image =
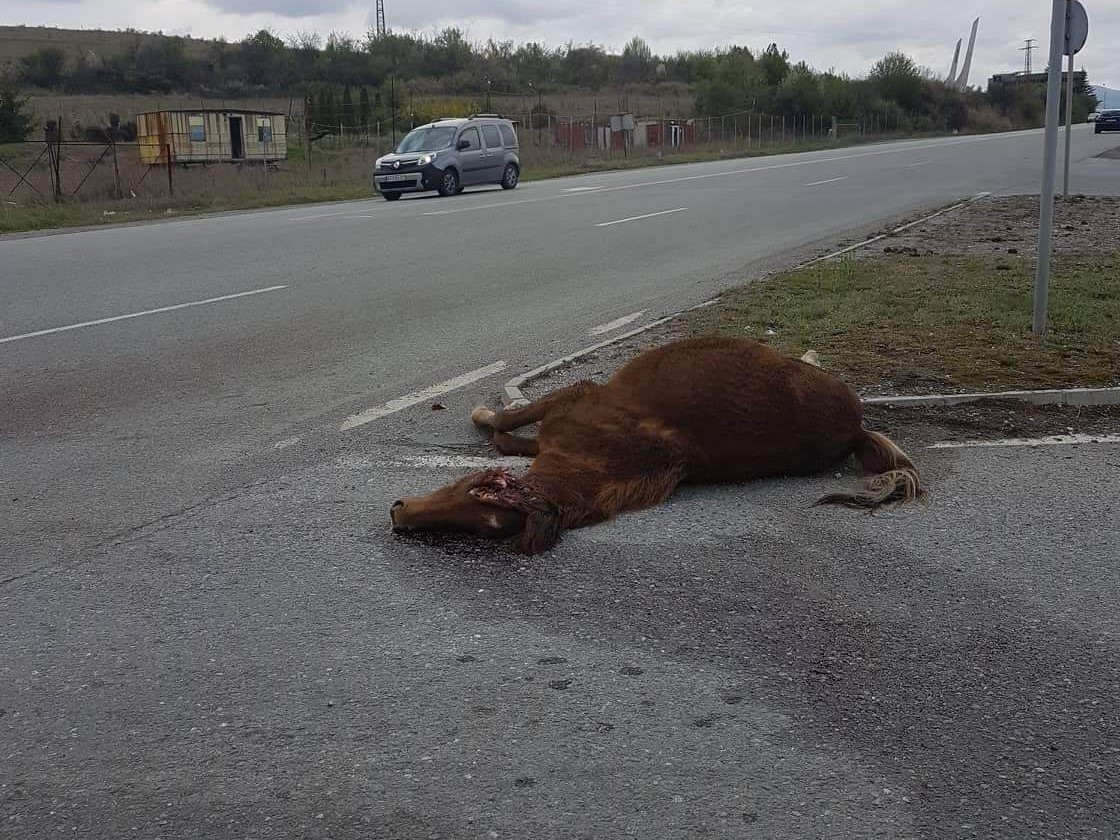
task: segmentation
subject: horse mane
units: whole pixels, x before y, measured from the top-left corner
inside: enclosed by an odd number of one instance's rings
[[[527,554],[540,553],[554,546],[558,541],[564,527],[560,506],[548,497],[545,491],[513,475],[508,469],[502,468],[480,474],[470,491],[471,495],[482,501],[503,506],[526,514],[525,526],[520,534],[514,539],[519,550]]]

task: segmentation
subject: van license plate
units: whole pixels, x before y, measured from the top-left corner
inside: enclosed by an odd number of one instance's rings
[[[386,182],[390,182],[415,181],[415,175],[405,174],[393,174],[391,175],[383,176],[382,180]]]

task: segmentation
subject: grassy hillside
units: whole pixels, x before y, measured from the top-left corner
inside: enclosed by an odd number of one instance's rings
[[[21,59],[44,47],[56,47],[62,49],[72,61],[91,51],[101,59],[124,53],[130,44],[157,43],[164,35],[131,31],[79,30],[24,26],[0,26],[0,68],[9,65],[15,66]],[[185,38],[187,54],[193,58],[205,57],[210,41],[189,38]]]

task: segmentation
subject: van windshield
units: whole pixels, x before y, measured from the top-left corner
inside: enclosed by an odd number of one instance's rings
[[[396,153],[428,152],[447,148],[451,143],[457,130],[453,127],[423,127],[414,130],[404,137],[396,149]]]

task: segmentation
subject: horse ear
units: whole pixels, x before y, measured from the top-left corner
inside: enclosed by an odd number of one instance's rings
[[[555,546],[559,540],[562,529],[558,515],[549,511],[534,510],[527,515],[525,526],[517,542],[518,548],[525,554],[539,554]]]

